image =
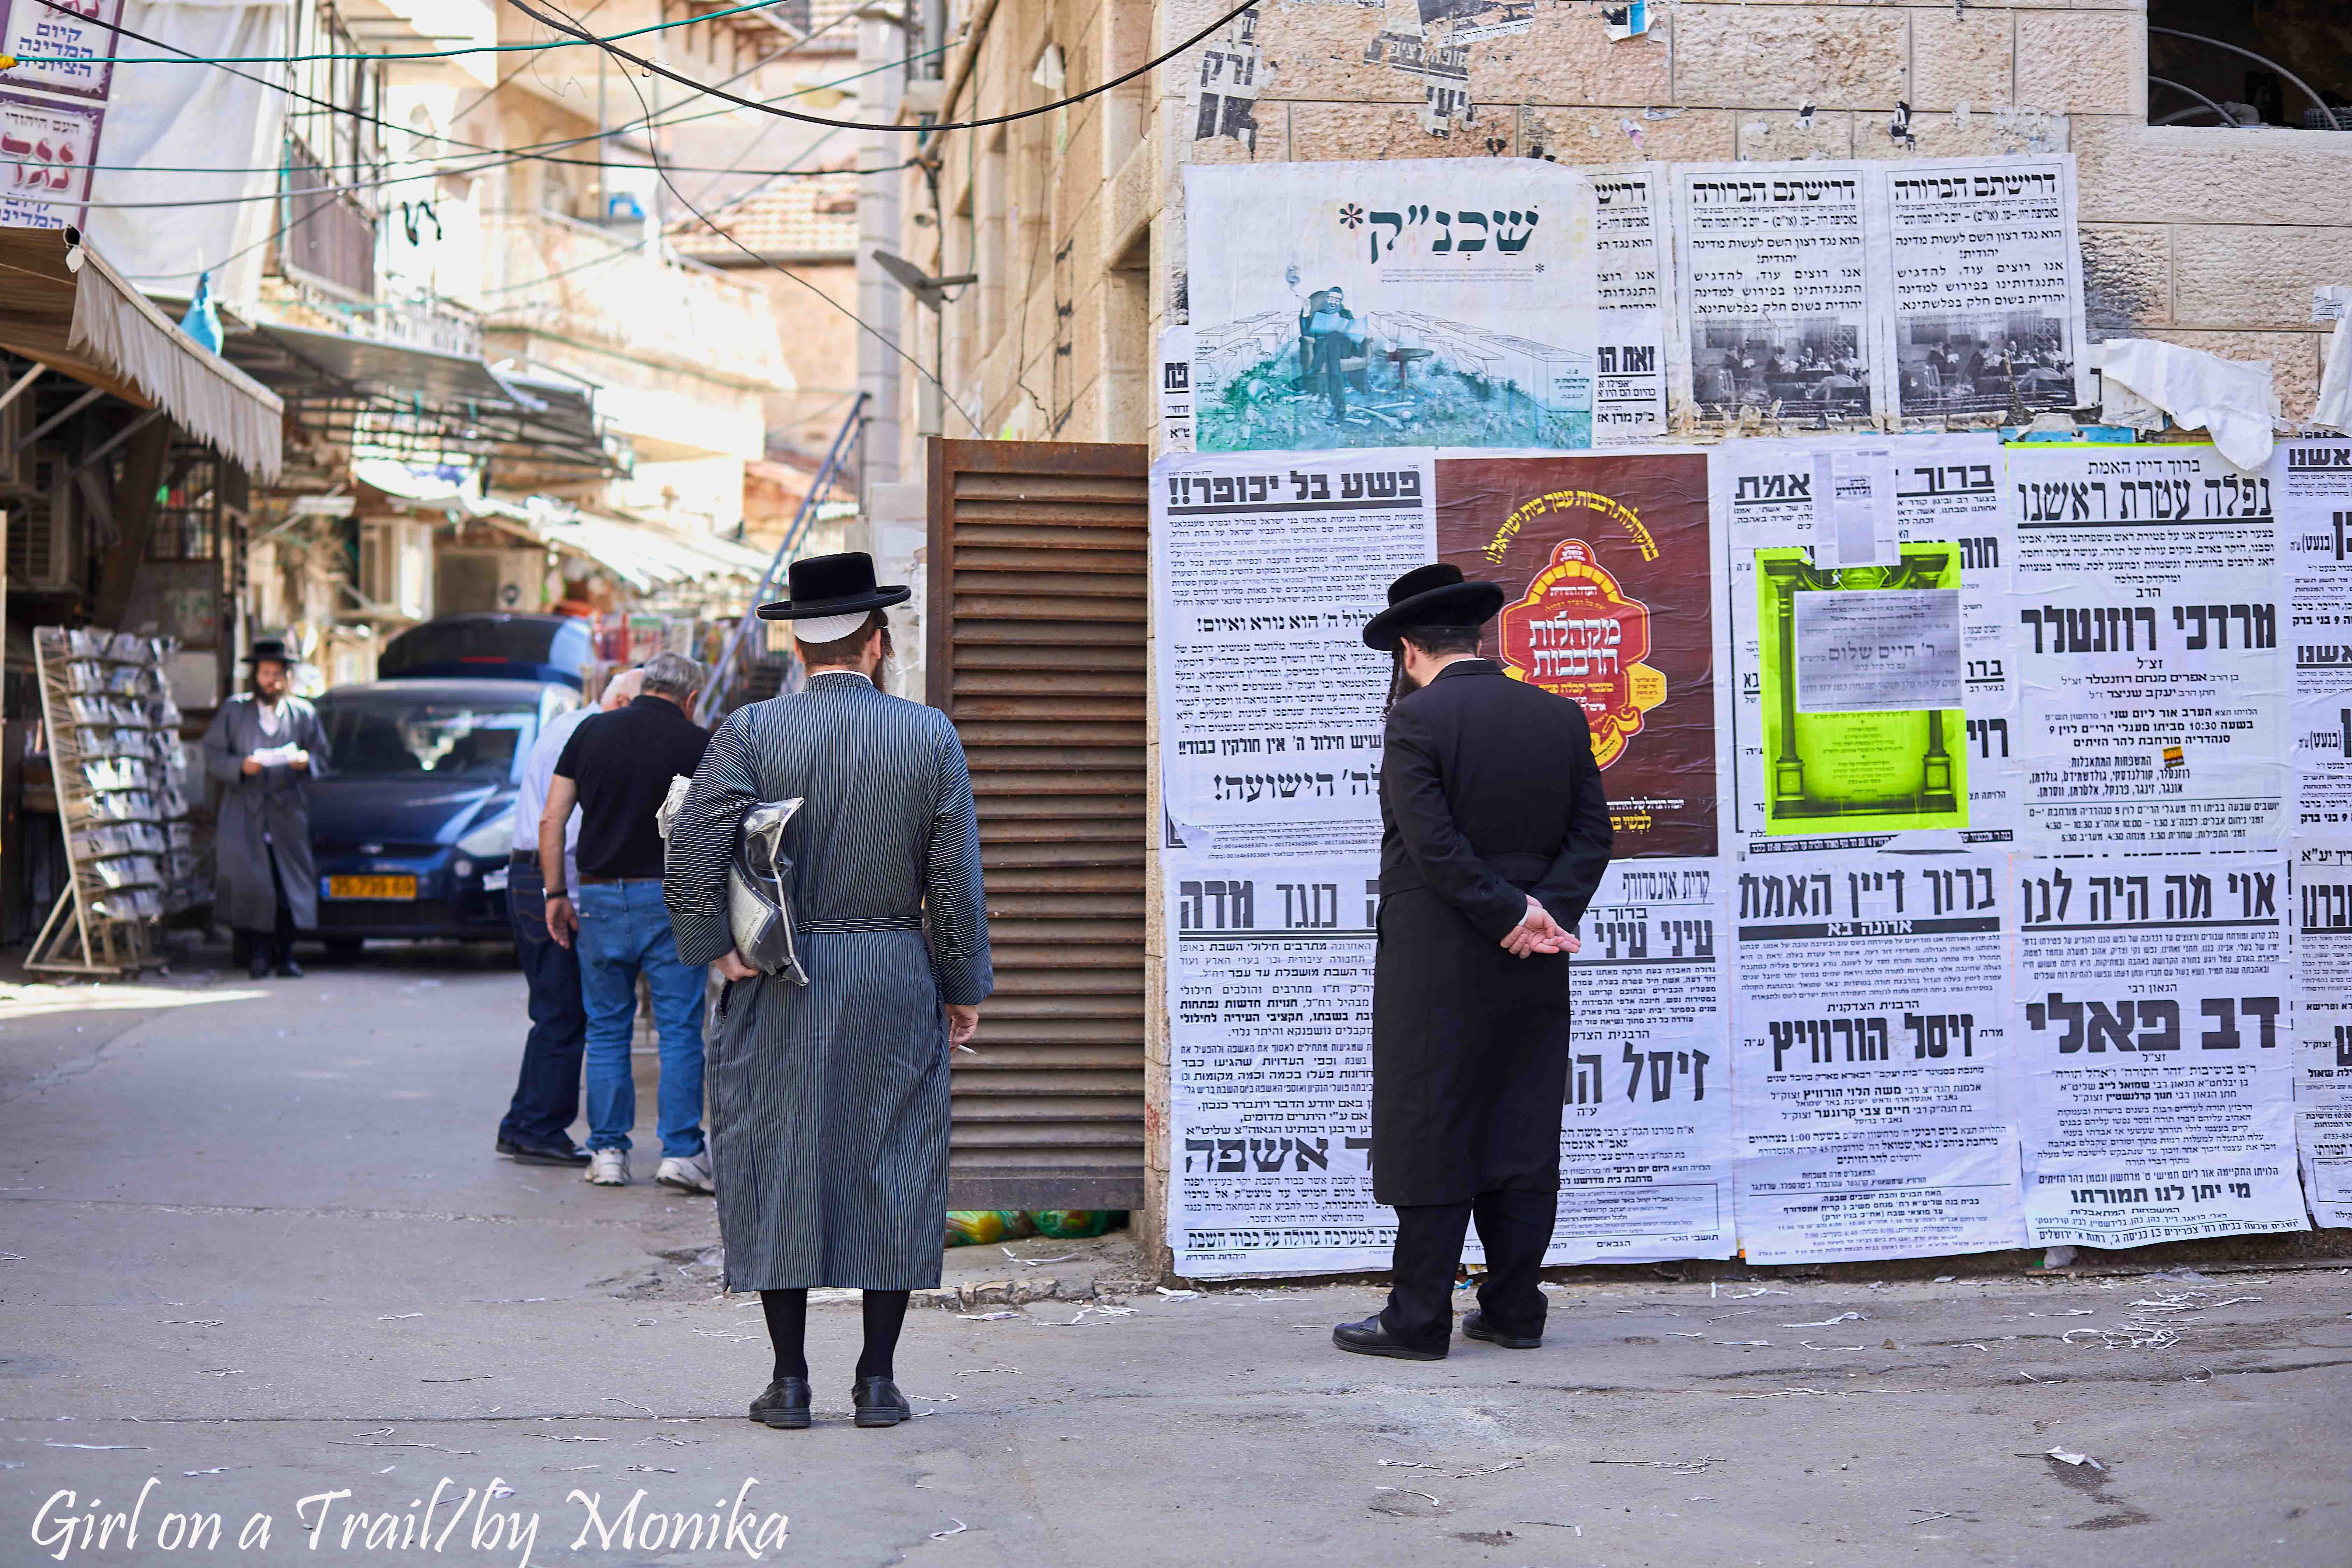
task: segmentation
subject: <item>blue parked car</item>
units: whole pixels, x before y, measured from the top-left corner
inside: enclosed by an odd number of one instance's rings
[[[335,957],[355,956],[368,937],[506,940],[510,936],[505,894],[515,801],[524,763],[543,725],[581,703],[578,683],[549,679],[422,679],[411,676],[332,689],[316,702],[329,741],[329,772],[307,786],[320,886],[318,936]]]

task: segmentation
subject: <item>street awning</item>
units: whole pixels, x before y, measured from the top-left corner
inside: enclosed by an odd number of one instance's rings
[[[229,334],[222,351],[230,360],[280,393],[305,425],[334,439],[407,460],[432,461],[488,458],[608,472],[619,467],[603,441],[590,395],[584,389],[501,373],[476,356],[334,331],[269,323]]]
[[[396,501],[485,522],[524,541],[594,564],[643,595],[696,584],[713,588],[723,583],[758,584],[771,563],[770,554],[713,535],[583,510],[572,503],[543,495],[522,498],[474,495],[461,480],[438,480],[384,463],[354,464],[354,476]]]
[[[129,283],[73,229],[0,228],[0,345],[143,408],[162,407],[178,426],[231,458],[263,483],[275,479],[282,465],[282,399],[194,340]]]

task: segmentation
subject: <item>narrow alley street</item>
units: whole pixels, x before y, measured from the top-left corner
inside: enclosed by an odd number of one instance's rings
[[[911,1315],[899,1372],[923,1418],[894,1431],[856,1431],[846,1418],[857,1310],[845,1299],[812,1312],[818,1426],[776,1433],[742,1419],[768,1356],[756,1301],[718,1290],[711,1207],[644,1183],[617,1192],[493,1157],[490,1131],[509,1088],[523,1009],[519,976],[478,950],[414,946],[254,985],[210,954],[142,984],[8,987],[0,1003],[0,1110],[5,1128],[0,1562],[167,1562],[164,1515],[220,1514],[219,1562],[406,1562],[432,1538],[440,1561],[598,1563],[1049,1563],[1295,1562],[1561,1563],[2342,1563],[2352,1507],[2341,1465],[2352,1426],[2352,1278],[2334,1269],[2201,1276],[1678,1283],[1640,1273],[1559,1287],[1545,1346],[1519,1353],[1462,1341],[1440,1364],[1360,1360],[1330,1350],[1328,1325],[1374,1308],[1362,1285],[1162,1295],[1121,1243],[1031,1241],[948,1255],[968,1302]],[[147,1488],[135,1543],[68,1522],[128,1510]],[[256,1513],[270,1516],[268,1547],[236,1545]]]

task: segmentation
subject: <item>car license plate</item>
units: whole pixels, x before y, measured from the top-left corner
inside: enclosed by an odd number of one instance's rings
[[[416,878],[413,875],[382,875],[369,876],[348,875],[329,877],[328,881],[328,897],[341,900],[414,900],[416,896]]]

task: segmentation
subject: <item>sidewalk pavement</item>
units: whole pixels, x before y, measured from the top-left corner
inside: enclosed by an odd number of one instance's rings
[[[491,1154],[523,1027],[520,980],[495,961],[416,947],[285,983],[199,971],[134,987],[0,989],[0,1563],[181,1562],[163,1537],[217,1512],[220,1562],[1026,1564],[1401,1563],[1526,1564],[2343,1563],[2352,1534],[2352,1275],[2335,1268],[2113,1278],[1673,1283],[1634,1274],[1555,1289],[1545,1346],[1521,1352],[1465,1342],[1437,1364],[1346,1357],[1328,1345],[1329,1325],[1375,1310],[1380,1292],[1357,1284],[1162,1293],[1120,1237],[951,1250],[945,1306],[909,1314],[898,1379],[922,1415],[897,1430],[857,1431],[846,1420],[859,1319],[853,1298],[820,1299],[810,1315],[818,1426],[775,1433],[742,1419],[768,1365],[757,1301],[717,1289],[711,1205],[649,1184],[612,1192]],[[236,1545],[268,1519],[268,1548]]]

